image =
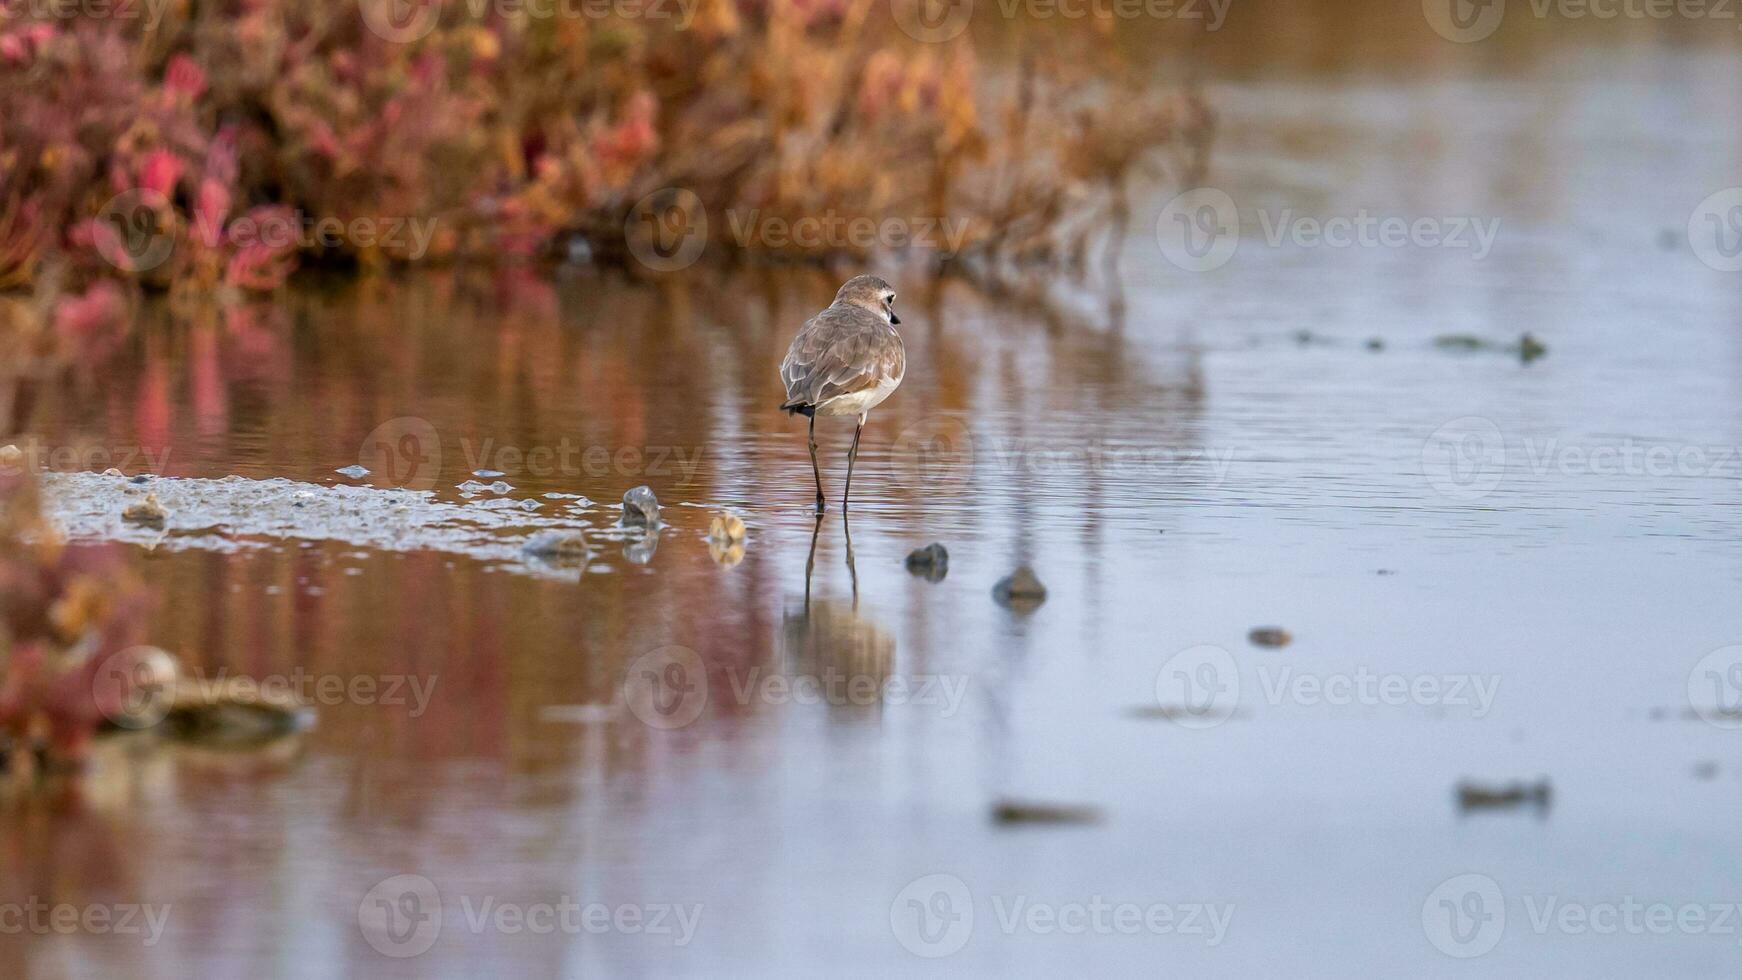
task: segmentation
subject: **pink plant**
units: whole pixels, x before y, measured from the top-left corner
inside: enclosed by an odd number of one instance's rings
[[[164,73],[164,91],[173,99],[191,101],[196,99],[205,92],[206,78],[204,70],[191,58],[184,54],[178,53],[170,58]]]
[[[657,101],[651,92],[644,90],[635,93],[628,101],[620,121],[601,135],[595,143],[595,150],[602,164],[609,170],[629,170],[639,165],[658,149],[659,139],[655,126],[657,114]]]
[[[182,161],[168,150],[158,149],[146,154],[140,165],[138,187],[166,198],[172,197],[183,169]]]
[[[217,249],[223,241],[223,232],[231,201],[229,189],[221,182],[211,177],[202,180],[197,194],[194,215],[194,234],[198,242],[209,249]]]
[[[0,61],[15,65],[21,65],[29,63],[44,49],[56,33],[55,25],[48,23],[36,23],[25,25],[11,33],[0,34]]]
[[[125,664],[128,650],[138,644],[146,606],[145,593],[114,546],[74,547],[63,545],[37,512],[33,474],[21,470],[0,473],[0,730],[18,744],[42,746],[53,762],[75,765],[83,759],[90,738],[106,718],[117,717],[122,700],[130,695],[124,670],[116,681],[113,671]]]

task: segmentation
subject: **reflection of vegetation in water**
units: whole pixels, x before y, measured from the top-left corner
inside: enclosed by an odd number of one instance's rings
[[[588,575],[584,586],[487,573],[441,549],[399,553],[336,540],[229,553],[204,549],[127,550],[169,611],[183,595],[205,596],[200,615],[155,615],[149,637],[200,675],[269,676],[296,670],[441,678],[426,713],[322,706],[318,741],[330,751],[420,762],[462,755],[492,758],[511,771],[564,764],[577,748],[537,719],[544,703],[610,703],[616,670],[651,645],[690,644],[727,678],[779,669],[767,657],[786,623],[759,598],[783,590],[773,577],[786,550],[780,524],[754,502],[777,507],[808,465],[802,442],[767,404],[781,393],[771,371],[791,334],[787,327],[829,302],[839,279],[813,268],[704,269],[648,287],[607,271],[548,277],[528,267],[506,266],[484,270],[431,269],[410,277],[307,278],[270,300],[224,304],[178,296],[132,300],[134,323],[121,334],[59,334],[49,312],[39,326],[50,342],[86,344],[74,362],[17,385],[30,415],[0,440],[78,450],[77,468],[209,478],[290,479],[327,484],[385,418],[406,414],[428,420],[443,444],[435,492],[450,502],[487,445],[670,448],[664,473],[619,470],[592,471],[577,451],[574,469],[541,474],[511,466],[515,496],[542,499],[547,490],[611,500],[644,481],[668,501],[704,503],[708,509],[678,508],[653,565],[631,570],[614,545],[595,544],[611,574]],[[1134,403],[1166,406],[1142,430],[1169,445],[1197,445],[1204,392],[1195,356],[1173,373],[1138,370],[1120,333],[991,299],[968,283],[943,281],[915,291],[910,343],[928,352],[910,395],[889,403],[890,419],[866,436],[883,460],[903,429],[939,412],[974,417],[1042,392],[1054,413],[1115,413]],[[936,500],[894,473],[867,483],[882,501],[868,529],[855,519],[852,540],[934,511]],[[722,571],[700,541],[718,508],[742,508],[754,518],[751,543],[737,567]],[[819,548],[819,598],[847,593],[839,525],[831,517]],[[1044,489],[1025,479],[998,490],[1015,502],[1009,534],[1026,534],[1046,504]],[[1115,478],[1091,471],[1071,490],[1092,503],[1113,492]],[[1120,540],[1093,516],[1081,526],[1092,555]],[[717,394],[674,411],[671,392],[706,389]],[[564,509],[550,501],[523,521],[528,527]],[[851,622],[847,613],[822,612],[817,630]],[[984,519],[978,509],[955,517],[969,533]],[[1042,376],[1019,370],[1035,357],[1049,365]],[[506,560],[518,559],[519,538],[503,538]],[[748,711],[725,697],[714,706],[725,714]],[[647,748],[637,741],[611,750],[629,756]],[[15,299],[34,316],[42,312],[36,299]],[[684,602],[648,602],[662,594],[682,594]],[[1055,438],[1022,428],[1018,439]],[[676,452],[700,465],[686,474]]]

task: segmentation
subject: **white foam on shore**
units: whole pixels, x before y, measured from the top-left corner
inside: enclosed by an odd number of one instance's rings
[[[286,540],[333,541],[375,550],[398,552],[432,550],[545,571],[551,567],[522,553],[530,534],[555,529],[608,538],[614,535],[585,519],[593,509],[578,505],[542,507],[551,514],[521,509],[516,501],[453,502],[437,499],[433,492],[388,489],[342,484],[320,485],[279,478],[260,480],[232,476],[216,479],[155,477],[138,484],[123,476],[84,472],[49,472],[42,475],[44,513],[70,541],[121,541],[164,550],[194,549],[227,552],[270,546]],[[124,522],[122,512],[149,494],[153,492],[168,515],[161,529]]]

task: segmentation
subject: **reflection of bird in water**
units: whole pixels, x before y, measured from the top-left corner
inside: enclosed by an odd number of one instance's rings
[[[784,614],[781,639],[782,669],[790,675],[819,678],[830,703],[865,703],[877,699],[893,668],[895,646],[893,638],[858,613],[858,600],[849,529],[847,540],[846,562],[853,585],[852,603],[811,598],[811,585],[820,520],[815,527],[806,567],[804,603],[800,612]]]
[[[884,279],[864,274],[850,279],[841,287],[831,305],[805,324],[792,342],[779,370],[788,396],[780,408],[792,414],[805,414],[810,420],[808,443],[816,486],[816,512],[821,515],[825,508],[815,437],[815,417],[857,417],[857,426],[848,457],[849,466],[841,506],[846,509],[861,432],[869,411],[889,396],[900,384],[905,372],[905,348],[893,326],[901,322],[890,307],[897,295]]]
[[[845,557],[850,579],[854,605],[856,609],[858,598],[856,571],[850,534],[850,523],[843,512],[843,529],[846,552]],[[813,528],[812,539],[806,561],[805,600],[808,607],[810,599],[811,581],[814,568],[817,544],[822,521],[819,519]]]

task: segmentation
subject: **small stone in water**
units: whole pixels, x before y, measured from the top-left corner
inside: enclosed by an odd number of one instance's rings
[[[523,553],[537,557],[570,560],[585,558],[590,552],[590,548],[582,534],[577,532],[543,531],[531,536],[523,547]]]
[[[122,471],[117,468],[112,467],[105,470],[102,475],[106,477],[124,477],[125,475]]]
[[[474,494],[489,489],[488,485],[482,483],[474,480],[467,480],[455,487],[463,494]]]
[[[0,465],[15,465],[23,459],[23,452],[15,445],[9,444],[4,446],[0,446]]]
[[[488,469],[480,469],[472,472],[473,476],[484,479],[493,479],[505,476],[505,473],[501,471]]]
[[[942,544],[933,542],[925,547],[912,551],[904,562],[909,573],[934,583],[940,581],[947,575],[948,565],[948,552]]]
[[[369,475],[370,471],[366,468],[358,464],[354,464],[337,470],[335,472],[349,478],[359,479]]]
[[[995,824],[1006,825],[1027,823],[1038,824],[1079,824],[1098,822],[1102,815],[1097,808],[1090,806],[1002,800],[995,804],[992,813]]]
[[[503,481],[498,480],[489,485],[488,489],[493,493],[504,494],[511,492],[514,488],[509,484]]]
[[[151,478],[149,474],[138,474],[131,478],[130,482],[134,484],[146,484]]]
[[[1448,334],[1434,337],[1434,345],[1440,349],[1453,350],[1480,350],[1492,345],[1481,338],[1470,334]]]
[[[1533,784],[1515,782],[1501,786],[1485,785],[1467,781],[1460,781],[1457,787],[1458,804],[1461,811],[1492,809],[1508,809],[1529,806],[1545,812],[1552,804],[1552,787],[1546,777]]]
[[[160,729],[165,734],[175,739],[227,746],[257,745],[310,729],[315,723],[315,713],[286,692],[271,690],[272,686],[255,683],[243,678],[230,678],[219,682],[177,685]]]
[[[537,511],[542,505],[538,500],[528,499],[520,502],[519,506],[521,510],[530,511]]]
[[[127,507],[123,512],[122,519],[128,522],[147,526],[160,527],[164,525],[167,514],[154,493],[148,493],[143,501]]]
[[[660,508],[656,497],[649,487],[642,485],[634,488],[624,494],[622,525],[630,526],[657,527],[660,523]]]
[[[1022,566],[1009,576],[997,583],[992,594],[998,603],[1007,607],[1030,609],[1038,606],[1046,599],[1047,590],[1029,566]]]
[[[746,535],[746,527],[742,519],[735,515],[727,513],[715,517],[712,522],[709,536],[712,540],[722,542],[742,541]]]
[[[1249,641],[1256,646],[1278,648],[1288,645],[1292,640],[1292,635],[1285,629],[1278,627],[1261,627],[1252,629],[1249,633]]]

